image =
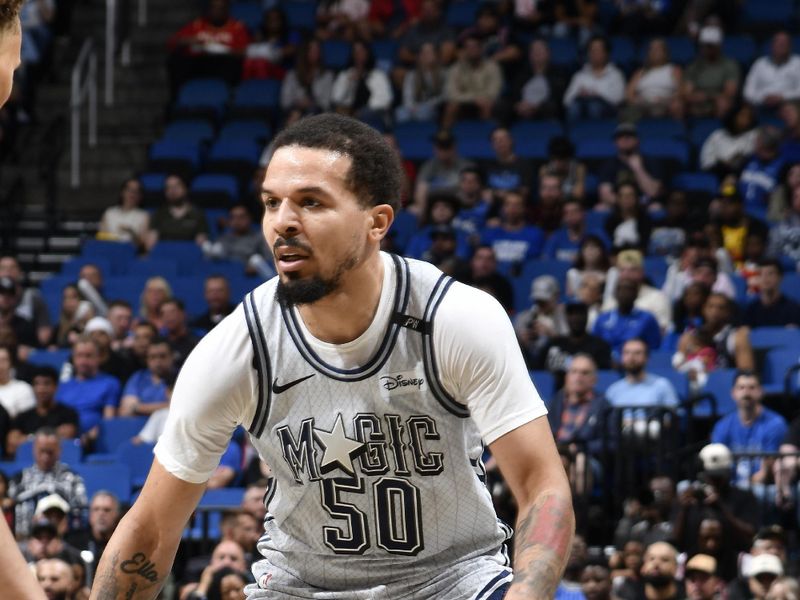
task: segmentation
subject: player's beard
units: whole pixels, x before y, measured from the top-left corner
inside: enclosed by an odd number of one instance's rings
[[[354,250],[341,261],[332,276],[325,278],[318,274],[306,277],[302,277],[299,273],[293,272],[286,274],[287,280],[279,279],[276,292],[278,301],[285,306],[289,307],[299,305],[315,303],[339,289],[344,274],[356,266],[359,261],[356,251]],[[295,245],[290,242],[288,245]]]

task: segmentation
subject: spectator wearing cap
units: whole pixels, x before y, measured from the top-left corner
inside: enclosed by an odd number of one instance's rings
[[[428,198],[432,192],[450,192],[458,189],[459,177],[463,169],[472,166],[471,162],[459,156],[454,136],[447,130],[440,130],[433,137],[433,157],[425,161],[421,166],[417,176],[414,194],[414,205],[413,210],[419,215],[426,214]]]
[[[601,166],[598,175],[599,182],[598,193],[601,208],[606,210],[610,209],[616,205],[616,191],[622,183],[631,183],[635,185],[644,197],[652,201],[663,193],[663,183],[664,175],[662,165],[656,161],[642,156],[640,152],[637,128],[633,123],[622,123],[615,128],[614,137],[615,146],[617,151],[614,157]]]
[[[716,600],[722,591],[722,583],[717,573],[717,562],[715,558],[706,554],[697,554],[686,562],[684,569],[684,577],[687,600]]]
[[[83,443],[87,445],[96,438],[99,432],[99,424],[102,419],[116,416],[121,390],[119,379],[100,371],[100,357],[97,343],[89,336],[81,336],[72,347],[72,360],[74,371],[72,378],[61,383],[56,393],[56,401],[74,409],[79,415],[79,430]]]
[[[53,428],[60,439],[70,439],[78,437],[78,414],[74,409],[55,401],[56,392],[58,388],[58,374],[54,368],[47,366],[38,368],[34,373],[32,386],[35,399],[35,406],[18,414],[11,422],[10,429],[6,442],[6,450],[9,455],[14,455],[18,446],[40,429],[44,427]]]
[[[784,575],[775,579],[770,586],[765,600],[795,600],[800,597],[800,582],[794,577]]]
[[[17,286],[13,279],[3,275],[0,279],[0,325],[7,325],[14,331],[19,345],[18,351],[26,354],[30,349],[39,345],[35,324],[30,320],[21,316],[16,312],[17,306]]]
[[[42,428],[35,433],[33,448],[34,464],[24,469],[9,480],[8,496],[14,501],[15,531],[18,539],[22,539],[30,533],[30,526],[39,500],[56,492],[69,506],[71,520],[79,522],[87,503],[86,490],[82,477],[59,460],[61,453],[60,439],[53,428]]]
[[[646,283],[644,268],[644,259],[641,252],[637,250],[623,250],[617,255],[616,266],[608,270],[603,302],[603,310],[608,311],[616,308],[615,290],[618,282],[627,281],[631,282],[636,286],[635,308],[646,311],[655,317],[662,333],[668,330],[672,324],[672,315],[671,304],[668,297],[660,290]]]
[[[595,36],[589,42],[587,48],[587,61],[579,71],[574,74],[563,97],[563,103],[569,120],[574,121],[582,119],[602,119],[616,117],[617,110],[624,98],[625,88],[625,79],[623,74],[609,59],[611,49],[608,41],[605,37]]]
[[[619,589],[617,595],[621,600],[678,600],[684,597],[683,589],[677,578],[678,565],[677,560],[678,554],[676,549],[669,543],[660,541],[650,544],[645,550],[643,563],[640,572],[641,579],[637,581],[628,580]]]
[[[722,120],[722,126],[711,133],[702,146],[699,158],[701,169],[711,171],[720,176],[732,172],[738,172],[742,167],[746,159],[750,157],[755,149],[757,132],[755,112],[751,105],[737,101],[727,112]]]
[[[510,131],[505,127],[497,127],[491,134],[491,142],[495,157],[482,163],[482,168],[486,178],[486,186],[497,195],[509,190],[517,190],[527,198],[532,186],[533,165],[527,160],[518,156],[514,151],[514,140]]]
[[[459,203],[458,199],[454,194],[447,192],[434,192],[428,198],[428,209],[423,222],[423,227],[411,237],[406,247],[405,255],[414,258],[421,259],[430,248],[432,244],[432,230],[440,226],[447,226],[454,230],[457,243],[457,254],[464,259],[469,255],[469,245],[467,233],[456,229],[454,224],[455,218],[458,213]]]
[[[580,302],[570,302],[565,307],[565,317],[568,329],[567,334],[551,337],[541,355],[541,359],[535,366],[539,369],[546,369],[556,375],[558,388],[563,381],[564,374],[569,368],[574,357],[580,354],[584,354],[591,357],[597,368],[602,369],[611,369],[611,349],[607,342],[601,338],[587,332],[588,318],[588,307]]]
[[[13,370],[15,359],[12,349],[8,346],[0,345],[0,405],[7,413],[6,417],[14,418],[20,413],[33,407],[36,403],[32,387],[28,383],[13,378]]]
[[[563,304],[560,303],[560,287],[557,280],[552,275],[541,275],[533,280],[531,285],[530,298],[533,302],[532,307],[517,314],[514,320],[514,326],[517,336],[530,364],[535,364],[549,339],[566,334],[568,330]]]
[[[26,560],[30,563],[45,559],[60,559],[71,565],[80,564],[82,560],[78,550],[64,541],[64,532],[66,531],[68,504],[55,493],[40,500],[30,526],[30,537],[20,543],[20,549]],[[44,504],[44,512],[38,509]]]
[[[771,453],[778,452],[788,430],[788,425],[783,416],[762,405],[763,391],[759,377],[755,372],[739,371],[735,377],[731,394],[737,409],[719,419],[712,430],[711,441],[718,444],[723,444],[733,452],[757,452]],[[736,483],[742,485],[771,483],[774,459],[744,458],[737,461],[734,479]]]
[[[121,508],[118,498],[111,492],[104,490],[100,490],[93,495],[89,506],[88,527],[72,530],[66,534],[65,541],[82,553],[86,551],[91,552],[91,560],[86,561],[87,571],[87,585],[91,586],[96,568],[110,539],[114,532],[121,516]]]
[[[754,153],[744,166],[739,177],[738,189],[743,198],[746,210],[762,218],[766,216],[770,196],[779,183],[781,173],[785,166],[785,159],[781,151],[781,135],[779,130],[772,126],[764,126],[759,129],[756,137]]]
[[[548,238],[543,251],[543,255],[550,259],[574,263],[578,257],[579,250],[587,239],[591,236],[598,237],[607,248],[609,244],[606,234],[601,230],[588,227],[586,221],[586,213],[582,202],[576,198],[567,197],[562,204],[562,226],[554,231]]]
[[[539,227],[529,224],[527,217],[527,203],[525,197],[517,191],[508,191],[503,198],[499,225],[488,227],[484,230],[481,243],[491,245],[494,250],[498,262],[514,269],[519,270],[525,262],[539,257],[544,243],[544,234]]]
[[[0,277],[9,277],[16,283],[16,304],[15,313],[21,318],[34,323],[38,340],[41,345],[48,343],[52,335],[52,326],[47,305],[39,288],[24,286],[25,274],[16,258],[12,256],[0,256]]]
[[[682,92],[688,115],[693,117],[704,118],[710,117],[723,118],[730,109],[736,99],[741,75],[738,63],[722,54],[723,32],[719,26],[709,25],[700,30],[698,41],[700,49],[699,56],[686,68]]]
[[[486,120],[490,118],[503,86],[503,75],[499,65],[494,59],[484,57],[484,43],[477,35],[470,35],[460,41],[460,56],[456,63],[449,68],[446,79],[444,94],[445,102],[441,124],[448,129],[460,118],[475,117]]]
[[[784,576],[784,568],[779,558],[770,554],[761,554],[752,558],[748,566],[745,574],[747,578],[749,594],[748,597],[752,600],[765,600],[771,585],[780,577]]]
[[[771,525],[760,528],[753,538],[748,553],[742,555],[741,562],[740,574],[728,584],[726,592],[729,600],[749,600],[754,597],[750,587],[750,575],[752,571],[754,559],[764,556],[775,557],[784,573],[786,569],[787,555],[787,534],[780,525]],[[776,563],[770,559],[766,559],[771,565],[773,570],[777,570]],[[760,569],[758,562],[756,564],[755,569]],[[764,559],[760,559],[759,563],[764,563]]]
[[[800,99],[800,57],[792,52],[792,39],[787,31],[783,30],[775,33],[772,38],[770,54],[757,59],[752,65],[744,83],[743,96],[749,103],[757,107],[776,109],[782,102]]]
[[[496,298],[509,314],[513,312],[513,289],[509,280],[497,270],[497,262],[494,250],[490,245],[479,245],[475,250],[470,261],[470,284],[489,293]]]
[[[136,369],[135,362],[127,355],[112,348],[114,329],[110,321],[104,317],[97,316],[90,319],[85,325],[83,334],[94,340],[98,348],[100,364],[98,369],[105,373],[111,375],[124,384]]]
[[[567,80],[563,72],[553,67],[551,63],[551,54],[547,41],[543,39],[535,39],[528,45],[527,62],[518,73],[511,83],[511,91],[508,104],[503,103],[503,113],[515,119],[554,118],[558,117],[561,112],[560,100],[567,86]]]
[[[783,269],[781,263],[774,259],[765,259],[760,262],[758,270],[759,284],[759,290],[758,297],[750,301],[745,310],[744,319],[744,324],[752,328],[769,326],[784,327],[788,326],[795,327],[800,326],[800,304],[785,296],[781,291],[781,283],[783,276]]]
[[[169,401],[166,388],[166,381],[172,374],[174,370],[173,351],[168,341],[163,338],[157,338],[149,346],[147,350],[147,369],[138,371],[127,382],[123,391],[119,412],[120,416],[149,415],[160,409],[168,407]]]
[[[641,338],[652,351],[660,346],[662,334],[657,321],[651,312],[634,307],[638,291],[638,285],[631,279],[621,279],[616,283],[615,298],[615,307],[600,313],[595,322],[592,330],[593,334],[605,340],[611,346],[613,359],[617,364],[621,357],[623,346],[626,341],[635,338]]]

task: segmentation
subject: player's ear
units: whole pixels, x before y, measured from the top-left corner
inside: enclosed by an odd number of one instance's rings
[[[372,240],[379,243],[386,235],[394,219],[394,210],[389,204],[380,204],[373,207],[369,210],[370,216],[368,224],[369,230],[369,235]]]

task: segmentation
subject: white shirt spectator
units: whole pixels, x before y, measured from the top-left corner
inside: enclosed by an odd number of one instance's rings
[[[34,407],[36,402],[32,387],[26,382],[14,379],[12,379],[7,383],[0,386],[0,404],[8,413],[11,418],[15,418],[20,413]]]
[[[718,163],[728,163],[738,158],[742,159],[753,154],[757,135],[757,128],[738,135],[733,135],[723,127],[716,130],[707,138],[702,147],[700,155],[700,165],[703,170],[711,169]]]
[[[793,55],[784,63],[779,65],[774,63],[770,56],[760,57],[752,66],[746,78],[743,94],[747,101],[755,105],[761,105],[768,96],[779,95],[785,100],[795,100],[800,98],[800,56]]]
[[[612,105],[617,106],[623,101],[625,89],[625,78],[621,71],[613,64],[609,62],[599,75],[595,73],[591,66],[587,64],[574,75],[564,95],[564,106],[570,105],[580,94],[581,90],[586,90],[591,95],[599,97]]]
[[[375,68],[369,74],[366,79],[366,85],[370,92],[370,96],[367,107],[372,110],[385,110],[389,108],[393,99],[393,92],[387,75],[379,69]],[[338,74],[333,85],[332,96],[332,103],[336,106],[351,107],[355,100],[357,88],[356,81],[351,73],[353,69],[346,69]]]

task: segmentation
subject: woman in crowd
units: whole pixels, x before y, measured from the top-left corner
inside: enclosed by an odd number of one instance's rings
[[[581,244],[573,267],[567,271],[566,280],[566,293],[568,297],[575,297],[581,286],[584,276],[589,272],[604,281],[610,265],[610,259],[604,243],[598,236],[590,234],[585,236]]]
[[[755,114],[753,108],[745,103],[740,103],[731,109],[723,120],[722,127],[712,132],[702,146],[699,159],[701,168],[708,171],[712,171],[719,175],[723,175],[730,172],[739,172],[745,161],[754,153],[757,131]]]
[[[172,298],[172,291],[169,284],[165,278],[158,276],[154,276],[147,280],[140,298],[140,316],[141,320],[150,322],[159,330],[162,324],[159,312],[160,305],[165,301]]]
[[[339,73],[334,82],[332,93],[332,103],[337,111],[367,121],[379,120],[385,122],[393,100],[393,92],[388,76],[381,70],[375,66],[375,58],[370,47],[362,42],[354,42],[352,49],[352,55],[350,67]]]
[[[617,187],[616,202],[605,224],[606,230],[615,248],[630,247],[647,248],[652,227],[652,222],[640,203],[640,194],[638,188],[632,183],[623,183]]]
[[[331,94],[334,77],[332,71],[326,69],[322,63],[322,55],[320,42],[312,38],[300,48],[294,69],[289,70],[282,84],[280,104],[286,116],[286,122],[290,123],[305,115],[312,114],[329,110],[331,105]]]
[[[86,322],[95,315],[91,303],[83,298],[76,284],[67,284],[62,291],[62,299],[57,328],[56,327],[54,342],[57,347],[69,348],[77,338]]]
[[[396,118],[398,122],[415,121],[429,121],[436,120],[443,97],[445,76],[445,71],[439,60],[436,47],[433,43],[424,43],[421,47],[418,55],[416,68],[406,74],[403,81],[402,96],[402,104],[396,109]]]
[[[682,72],[680,67],[671,63],[665,39],[659,38],[651,40],[649,45],[645,64],[633,74],[626,88],[626,120],[634,121],[642,117],[660,117],[669,116],[674,119],[683,119],[683,104],[680,97],[680,92],[682,81]]]
[[[147,238],[149,229],[149,214],[140,207],[142,196],[142,187],[137,178],[129,178],[124,182],[120,191],[119,203],[115,206],[107,208],[103,214],[99,227],[98,238],[102,239],[133,243],[138,249],[144,249],[144,242]]]

